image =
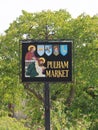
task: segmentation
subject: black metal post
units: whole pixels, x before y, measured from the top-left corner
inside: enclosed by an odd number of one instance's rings
[[[50,95],[49,86],[49,82],[45,82],[44,94],[44,98],[45,102],[44,101],[45,105],[44,103],[45,107],[45,130],[50,130]]]
[[[44,89],[44,100],[45,114],[45,130],[50,130],[50,93],[49,82],[45,82]],[[48,40],[48,25],[46,25],[46,30],[45,39]]]

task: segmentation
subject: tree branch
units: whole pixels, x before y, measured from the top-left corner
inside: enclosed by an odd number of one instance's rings
[[[24,88],[28,90],[29,92],[33,93],[35,97],[43,103],[44,103],[44,99],[41,94],[38,93],[33,89],[29,87],[30,83],[25,83],[24,86]]]
[[[70,89],[68,98],[66,99],[66,103],[69,107],[72,103],[73,99],[74,99],[75,91],[74,85],[72,85]]]

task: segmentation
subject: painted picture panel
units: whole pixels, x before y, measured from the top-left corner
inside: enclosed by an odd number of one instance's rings
[[[22,81],[25,82],[36,82],[34,81],[43,82],[45,81],[50,82],[62,82],[60,81],[67,82],[71,82],[72,80],[72,71],[73,67],[72,62],[72,55],[73,41],[69,40],[50,41],[39,41],[27,40],[23,40],[21,41],[22,45]]]

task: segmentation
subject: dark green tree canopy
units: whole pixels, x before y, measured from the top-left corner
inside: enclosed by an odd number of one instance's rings
[[[43,93],[43,83],[31,83],[27,85],[20,82],[19,75],[21,75],[21,68],[19,72],[20,63],[19,58],[21,51],[21,49],[19,53],[19,40],[25,39],[43,40],[47,37],[49,39],[73,39],[74,43],[73,56],[73,63],[74,61],[73,70],[73,83],[65,84],[67,83],[60,83],[50,84],[51,98],[51,102],[52,106],[51,107],[52,117],[51,117],[53,129],[56,130],[64,129],[65,127],[74,129],[76,128],[80,129],[84,126],[84,130],[92,124],[92,129],[97,127],[96,122],[98,123],[98,14],[92,17],[84,13],[76,18],[72,18],[71,14],[65,10],[53,11],[49,10],[35,13],[28,13],[27,11],[23,10],[21,15],[14,21],[10,24],[9,28],[5,31],[5,35],[0,35],[0,104],[0,113],[2,109],[3,110],[9,113],[8,104],[15,104],[15,112],[18,110],[24,110],[27,115],[27,122],[32,128],[37,129],[36,125],[37,126],[43,127],[43,100],[44,102]],[[21,104],[25,101],[27,103],[24,108]],[[48,27],[48,32],[46,32],[46,27]],[[93,129],[96,130],[98,129]]]

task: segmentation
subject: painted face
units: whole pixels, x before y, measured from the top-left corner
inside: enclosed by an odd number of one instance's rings
[[[30,53],[31,51],[33,53],[35,50],[32,46],[30,49]]]
[[[44,65],[43,60],[39,60],[39,65],[43,65],[43,63]]]

